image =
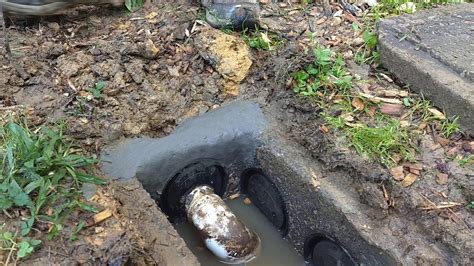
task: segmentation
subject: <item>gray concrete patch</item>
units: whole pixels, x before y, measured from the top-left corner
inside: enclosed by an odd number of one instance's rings
[[[400,79],[406,83],[414,90],[421,93],[427,98],[433,101],[435,105],[445,110],[449,117],[459,116],[459,122],[469,133],[474,134],[474,52],[474,4],[469,3],[442,7],[420,12],[413,15],[404,15],[384,20],[378,25],[379,43],[382,64]]]
[[[128,179],[136,176],[153,198],[157,199],[170,179],[179,171],[191,163],[202,158],[218,160],[226,170],[230,180],[236,180],[243,170],[256,164],[255,154],[258,136],[264,131],[266,122],[262,112],[256,103],[250,102],[236,102],[222,108],[209,112],[204,115],[186,121],[174,130],[172,135],[159,139],[143,138],[127,139],[118,145],[106,149],[102,156],[104,162],[102,166],[104,173],[115,178]]]

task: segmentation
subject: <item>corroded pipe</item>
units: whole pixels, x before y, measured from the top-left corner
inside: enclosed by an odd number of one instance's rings
[[[260,240],[257,234],[246,227],[236,216],[219,196],[215,194],[213,189],[208,186],[199,186],[192,190],[186,197],[186,201],[185,206],[188,219],[197,228],[207,247],[218,259],[225,263],[236,264],[248,262],[256,258],[260,250]]]

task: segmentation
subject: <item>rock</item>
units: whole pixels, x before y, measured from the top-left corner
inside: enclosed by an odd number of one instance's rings
[[[60,26],[59,24],[55,22],[52,22],[47,24],[48,28],[49,28],[55,32],[59,31],[60,30]]]
[[[333,17],[330,24],[332,26],[338,26],[342,23],[342,19],[339,17]]]
[[[242,40],[233,36],[224,33],[218,30],[211,28],[204,28],[194,41],[200,54],[224,79],[224,88],[226,93],[235,96],[239,94],[238,85],[247,76],[252,63],[249,49],[246,43]]]
[[[249,205],[253,202],[248,198],[246,197],[243,202],[245,205]]]
[[[364,44],[364,42],[363,38],[359,37],[358,37],[352,40],[352,46],[359,46],[363,44]]]

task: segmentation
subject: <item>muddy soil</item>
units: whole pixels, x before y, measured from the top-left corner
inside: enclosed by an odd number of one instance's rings
[[[355,53],[355,45],[361,39],[353,33],[351,23],[362,23],[354,16],[344,13],[337,17],[325,18],[319,5],[304,10],[296,6],[268,4],[263,6],[262,17],[264,27],[283,38],[285,43],[273,51],[251,51],[252,66],[246,78],[229,94],[226,78],[205,55],[199,40],[201,31],[209,29],[198,21],[204,13],[197,4],[155,4],[149,9],[127,15],[122,9],[80,7],[61,15],[33,21],[12,20],[9,31],[14,58],[10,64],[2,48],[0,54],[0,109],[3,113],[13,110],[27,112],[35,125],[59,118],[69,121],[68,134],[77,139],[89,152],[98,154],[104,145],[125,136],[147,135],[154,137],[165,136],[184,119],[204,113],[229,101],[242,98],[257,100],[267,113],[277,118],[289,137],[305,147],[315,160],[321,160],[330,169],[344,169],[354,180],[354,188],[360,192],[361,200],[380,210],[380,221],[394,212],[401,213],[408,219],[414,221],[434,239],[450,247],[453,256],[458,256],[460,261],[472,260],[472,210],[465,205],[473,200],[472,168],[461,167],[447,157],[446,152],[454,148],[467,149],[471,140],[464,136],[440,146],[431,135],[423,136],[419,143],[420,155],[418,159],[424,173],[415,185],[407,188],[393,182],[387,169],[357,155],[337,133],[320,131],[322,123],[316,103],[295,95],[288,87],[289,75],[311,59],[307,52],[313,40],[340,52],[350,61]],[[126,195],[140,194],[143,189],[115,183],[99,189],[97,203],[103,209],[111,209],[114,215],[98,226],[94,226],[81,233],[78,242],[58,241],[46,242],[41,252],[28,261],[42,263],[46,260],[68,264],[78,262],[123,263],[137,257],[144,264],[159,263],[164,250],[150,244],[155,233],[155,239],[162,239],[165,232],[143,228],[140,216],[155,207],[148,204],[127,206],[129,199]],[[352,72],[383,87],[397,86],[371,77],[373,70],[353,64]],[[458,202],[464,205],[447,210],[423,211],[420,207],[441,202]],[[438,171],[449,174],[449,182],[442,186],[434,181]],[[394,224],[394,231],[411,230]],[[315,33],[312,41],[306,34],[311,31]],[[105,82],[103,89],[95,84]],[[341,10],[335,4],[332,11]]]

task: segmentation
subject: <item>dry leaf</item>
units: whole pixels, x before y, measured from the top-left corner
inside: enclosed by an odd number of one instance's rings
[[[376,103],[381,102],[383,102],[395,104],[402,104],[402,101],[398,99],[390,98],[377,97],[370,94],[364,93],[359,93],[359,95],[370,100],[371,101]]]
[[[421,124],[417,127],[421,130],[422,130],[426,128],[427,127],[427,123],[424,122],[420,123]]]
[[[406,120],[402,120],[401,122],[400,120],[400,126],[403,128],[410,126],[410,123],[407,121]]]
[[[364,106],[364,102],[359,98],[357,97],[352,100],[352,106],[354,107],[359,111],[360,111],[364,110],[365,104]]]
[[[410,173],[409,174],[405,176],[405,177],[401,183],[404,187],[408,187],[412,185],[416,180],[417,179],[417,175]]]
[[[439,173],[437,174],[437,178],[436,182],[441,185],[443,185],[447,183],[448,181],[448,174],[443,173]]]
[[[455,155],[457,155],[459,151],[459,148],[458,147],[454,147],[450,149],[446,152],[447,155],[451,157],[455,157]]]
[[[341,114],[341,118],[343,118],[346,122],[350,122],[354,121],[354,117],[351,115],[347,113],[342,115]]]
[[[393,83],[393,79],[390,78],[390,77],[383,73],[379,73],[384,79],[391,83]]]
[[[229,196],[230,201],[231,200],[233,200],[239,197],[240,197],[240,193],[236,193]]]
[[[321,132],[325,134],[329,132],[329,129],[324,125],[320,125],[319,128]]]
[[[158,16],[159,15],[155,12],[152,12],[150,13],[146,16],[145,17],[146,19],[151,20]]]
[[[436,140],[437,140],[437,141],[441,146],[445,146],[449,144],[450,142],[449,140],[442,137],[438,136]]]
[[[112,211],[109,209],[107,209],[103,211],[94,215],[93,220],[94,218],[94,224],[100,223],[101,222],[111,217],[112,215]]]
[[[421,174],[420,170],[410,168],[410,173],[414,174],[418,176],[420,176],[420,172]]]
[[[390,173],[391,173],[395,181],[400,181],[404,179],[403,166],[398,166],[390,169]]]
[[[383,103],[380,107],[380,112],[381,112],[385,114],[396,116],[400,116],[403,112],[404,108],[403,105],[399,104]]]
[[[411,163],[407,165],[410,169],[421,170],[419,171],[423,170],[423,165],[419,163]]]
[[[408,97],[409,96],[409,92],[407,91],[401,90],[403,91],[399,91],[399,96],[402,97]]]
[[[438,119],[442,120],[446,119],[445,115],[441,112],[435,108],[428,108],[428,111],[432,113],[436,119]]]

